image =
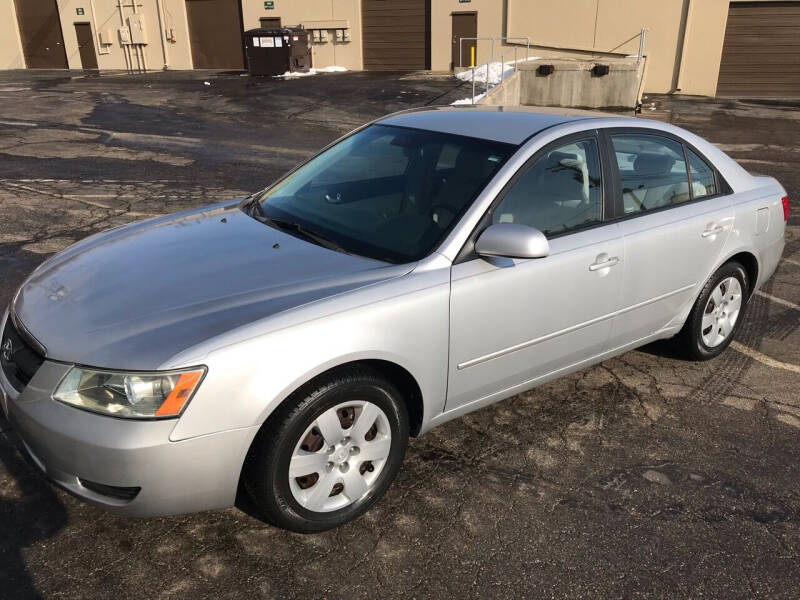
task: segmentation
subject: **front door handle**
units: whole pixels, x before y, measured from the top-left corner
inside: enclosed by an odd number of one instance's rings
[[[706,229],[702,232],[701,237],[705,238],[713,236],[723,232],[724,230],[724,226],[717,226]]]
[[[619,258],[614,256],[602,259],[599,256],[597,261],[589,265],[589,271],[595,271],[612,267],[619,263]]]

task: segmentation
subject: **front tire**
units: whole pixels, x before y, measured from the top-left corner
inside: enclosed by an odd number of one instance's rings
[[[301,533],[319,532],[336,527],[361,515],[383,496],[399,470],[406,450],[409,427],[406,406],[397,388],[371,369],[360,367],[340,371],[317,379],[303,387],[278,408],[256,438],[245,465],[245,487],[268,521],[277,526]]]
[[[742,265],[736,262],[729,262],[720,267],[709,279],[701,291],[677,339],[680,349],[691,359],[700,361],[712,359],[722,353],[732,341],[741,323],[749,299],[750,283],[746,272]]]

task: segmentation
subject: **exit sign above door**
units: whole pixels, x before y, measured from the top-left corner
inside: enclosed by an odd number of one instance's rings
[[[264,2],[264,9],[266,10],[270,10],[274,9],[274,1],[269,0]]]

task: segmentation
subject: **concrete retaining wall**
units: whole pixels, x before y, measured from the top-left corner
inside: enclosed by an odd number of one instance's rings
[[[519,64],[517,71],[492,90],[478,104],[547,106],[585,108],[633,109],[640,103],[646,62],[633,59],[584,60],[563,58],[542,58]],[[592,73],[595,65],[608,66],[608,74],[600,76]],[[553,72],[548,75],[540,74],[539,67],[543,65],[553,67]]]

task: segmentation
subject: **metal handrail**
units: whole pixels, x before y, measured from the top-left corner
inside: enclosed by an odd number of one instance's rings
[[[490,60],[482,64],[486,65],[485,94],[490,90],[489,75],[489,65],[494,62],[494,44],[496,40],[502,44],[505,40],[506,43],[516,41],[525,43],[525,60],[527,61],[529,57],[530,45],[530,39],[527,35],[523,37],[467,37],[459,38],[459,68],[463,68],[463,41],[491,41],[491,55]],[[471,99],[473,105],[475,102],[475,65],[471,65],[472,75],[472,94]],[[517,46],[514,44],[514,70],[517,71]],[[501,68],[504,68],[504,55],[501,53]]]
[[[488,95],[490,89],[489,78],[489,66],[494,60],[494,43],[497,39],[501,43],[505,42],[524,41],[526,45],[526,51],[525,60],[529,60],[530,43],[530,39],[528,36],[521,37],[467,37],[459,38],[459,68],[463,68],[463,41],[491,41],[491,59],[476,68],[486,65],[485,91]],[[642,28],[640,34],[639,47],[637,55],[637,62],[643,60],[647,28]],[[471,65],[472,76],[471,80],[472,86],[472,104],[475,104],[475,65]],[[517,71],[517,46],[514,44],[514,70]],[[501,54],[501,69],[504,69],[504,55]]]
[[[639,52],[638,50],[637,61],[641,61],[644,55],[644,51],[646,34],[648,30],[647,28],[642,28],[640,35]]]

